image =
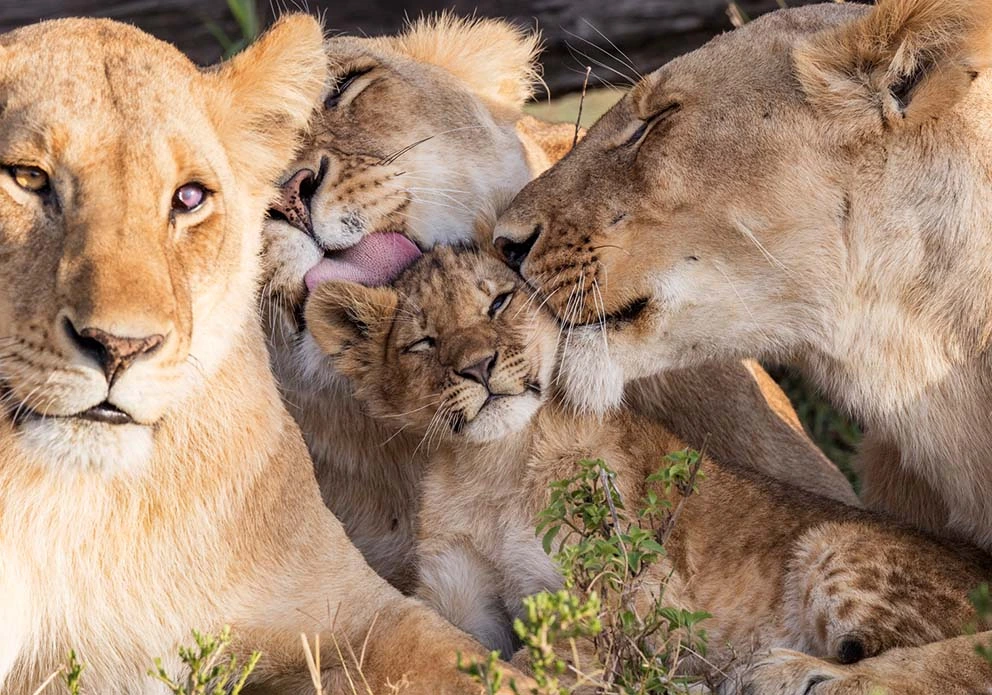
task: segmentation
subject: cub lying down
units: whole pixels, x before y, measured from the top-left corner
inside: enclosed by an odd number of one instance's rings
[[[534,534],[537,513],[547,504],[549,483],[576,475],[581,458],[602,458],[616,471],[619,493],[626,501],[643,499],[664,454],[685,447],[670,431],[634,413],[619,411],[600,419],[568,411],[549,397],[559,348],[559,328],[528,295],[516,274],[477,250],[441,248],[421,257],[389,288],[370,288],[338,280],[319,286],[308,303],[306,318],[312,333],[374,417],[421,436],[432,453],[424,486],[419,531],[419,595],[454,623],[505,654],[512,649],[511,618],[520,614],[524,596],[561,586],[560,574]],[[707,626],[715,664],[735,653],[774,645],[851,662],[896,646],[919,644],[954,635],[974,616],[967,595],[992,569],[986,556],[962,545],[943,545],[863,511],[792,488],[745,469],[705,460],[700,494],[689,496],[669,543],[667,559],[658,564],[641,597],[647,602],[669,575],[666,600],[713,614]],[[728,512],[735,514],[734,533],[725,524]],[[681,493],[668,495],[674,505]]]

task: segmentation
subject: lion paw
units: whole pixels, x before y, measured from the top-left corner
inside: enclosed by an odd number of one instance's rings
[[[763,658],[742,669],[727,679],[719,691],[720,695],[880,695],[886,691],[872,686],[869,680],[855,673],[849,668],[805,654],[785,649],[774,649]]]

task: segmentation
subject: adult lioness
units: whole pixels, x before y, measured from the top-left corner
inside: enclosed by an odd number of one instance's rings
[[[574,400],[599,409],[619,400],[623,381],[663,369],[759,353],[793,360],[866,424],[868,433],[862,459],[865,501],[924,527],[962,535],[987,548],[992,547],[992,368],[988,347],[992,329],[992,273],[989,269],[992,141],[992,3],[945,0],[881,0],[876,7],[827,5],[777,12],[673,62],[643,80],[587,137],[571,157],[522,192],[496,231],[500,245],[531,282],[544,288],[555,313],[577,325],[565,382]],[[567,306],[568,289],[582,278],[601,278],[602,311],[591,303]],[[584,324],[603,312],[607,313],[608,341]],[[925,654],[897,657],[931,662]]]
[[[475,227],[492,216],[490,212],[571,147],[575,131],[568,125],[553,126],[522,116],[520,108],[533,89],[537,38],[498,20],[468,21],[447,16],[416,22],[402,35],[369,39],[338,37],[326,42],[334,78],[299,159],[286,172],[283,193],[266,228],[266,279],[263,300],[273,362],[289,407],[305,433],[325,499],[372,565],[396,585],[409,589],[413,570],[410,556],[418,482],[423,471],[419,436],[368,418],[316,347],[301,321],[308,284],[333,276],[371,282],[387,278],[421,248],[469,240]],[[849,502],[855,502],[850,486],[804,435],[785,396],[756,364],[749,363],[680,373],[633,389],[629,396],[692,443],[719,458],[738,460]]]
[[[601,417],[580,413],[551,397],[561,332],[512,270],[478,250],[439,248],[414,262],[391,287],[367,288],[352,282],[327,282],[314,290],[305,312],[311,332],[372,415],[425,435],[431,448],[418,524],[419,597],[488,646],[513,653],[512,619],[526,617],[523,597],[562,586],[557,564],[546,555],[534,530],[554,482],[582,474],[582,459],[604,459],[614,473],[616,496],[632,512],[651,491],[681,511],[667,543],[667,555],[635,582],[634,603],[643,617],[663,590],[666,603],[709,612],[707,663],[686,667],[715,677],[732,658],[750,655],[755,649],[781,645],[852,662],[891,648],[956,636],[976,617],[968,593],[992,572],[992,557],[970,546],[948,547],[873,514],[791,488],[759,474],[702,457],[698,495],[650,482],[665,454],[685,448],[667,429],[627,408]]]
[[[0,389],[0,690],[7,695],[31,694],[75,649],[86,665],[83,688],[94,693],[164,693],[146,673],[154,657],[161,656],[170,670],[177,667],[176,648],[195,628],[214,631],[230,623],[243,650],[258,648],[265,653],[254,682],[280,693],[313,691],[298,641],[300,632],[330,631],[359,651],[368,637],[362,672],[377,693],[406,676],[418,692],[476,692],[454,672],[455,651],[479,649],[473,641],[375,576],[321,502],[301,435],[279,402],[254,306],[262,219],[274,189],[271,183],[291,153],[323,85],[322,29],[311,17],[288,16],[241,56],[213,70],[200,71],[175,49],[127,25],[101,20],[61,20],[34,25],[0,37]],[[328,650],[325,688],[342,691],[343,672]]]

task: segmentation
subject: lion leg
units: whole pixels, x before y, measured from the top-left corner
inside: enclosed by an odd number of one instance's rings
[[[822,524],[806,532],[799,542],[786,579],[786,600],[791,646],[816,655],[831,657],[842,663],[853,663],[893,648],[925,644],[959,635],[967,622],[975,620],[975,613],[967,594],[983,579],[973,565],[944,552],[939,563],[933,563],[934,545],[915,535],[911,536],[865,523],[844,522]]]
[[[971,695],[988,692],[992,684],[992,664],[975,652],[976,643],[992,645],[992,633],[983,633],[977,636],[959,637],[918,647],[898,648],[854,665],[844,666],[791,650],[773,650],[763,659],[727,681],[719,691],[721,695],[933,695]]]
[[[500,651],[504,658],[509,658],[515,648],[511,620],[499,591],[500,579],[493,565],[466,541],[443,542],[433,539],[421,545],[419,562],[420,580],[415,595],[457,627],[475,637],[487,648]]]

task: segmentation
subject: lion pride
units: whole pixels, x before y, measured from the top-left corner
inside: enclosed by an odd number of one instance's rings
[[[377,693],[406,678],[413,693],[477,691],[454,667],[457,652],[478,653],[480,647],[420,604],[399,594],[368,567],[321,500],[297,425],[282,407],[270,370],[255,303],[261,224],[279,174],[324,87],[326,64],[321,26],[309,16],[286,16],[252,47],[216,69],[199,70],[175,49],[129,26],[106,20],[58,20],[30,26],[0,37],[0,388],[0,689],[7,695],[32,694],[75,650],[84,664],[83,690],[94,693],[161,693],[164,689],[146,674],[156,656],[177,672],[177,645],[191,641],[191,629],[214,632],[229,624],[238,638],[236,653],[263,650],[253,686],[279,693],[312,691],[299,633],[324,632],[324,688],[342,691],[346,679],[330,639],[363,655],[362,676]]]

